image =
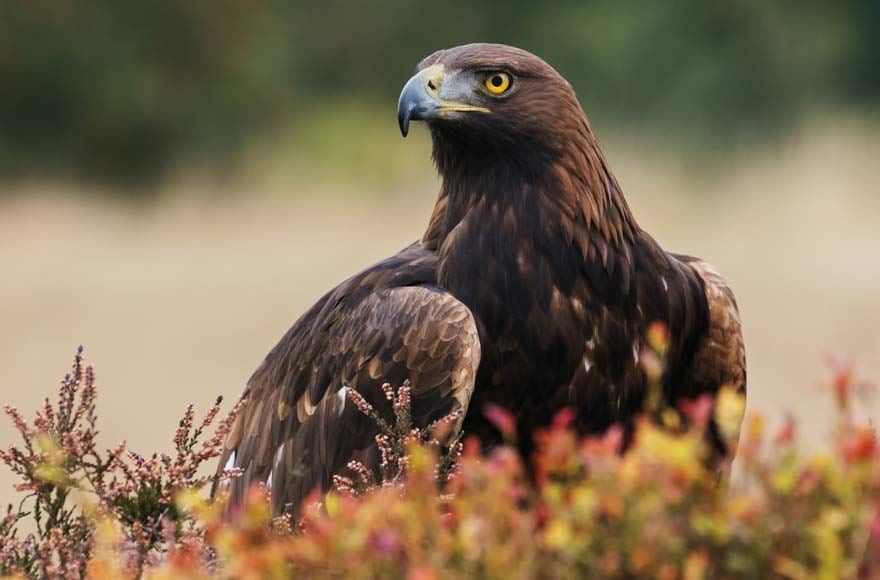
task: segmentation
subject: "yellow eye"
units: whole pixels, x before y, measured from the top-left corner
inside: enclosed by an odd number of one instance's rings
[[[487,90],[492,94],[499,95],[507,91],[510,86],[510,78],[508,74],[501,72],[497,72],[493,73],[490,73],[485,79],[484,83]]]

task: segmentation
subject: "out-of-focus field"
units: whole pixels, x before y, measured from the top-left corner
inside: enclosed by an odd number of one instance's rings
[[[95,196],[73,196],[65,184],[25,184],[0,202],[0,399],[30,413],[44,396],[51,395],[80,342],[99,372],[99,425],[107,446],[123,438],[142,451],[165,449],[187,402],[206,409],[218,393],[234,400],[255,366],[306,307],[341,279],[417,238],[425,225],[437,187],[423,130],[415,141],[407,142],[407,170],[379,184],[300,179],[293,171],[217,185],[199,179],[169,185],[163,202],[127,206]],[[699,255],[712,262],[727,276],[736,291],[745,327],[749,368],[749,407],[777,416],[788,410],[796,414],[807,442],[815,442],[828,431],[829,399],[818,393],[824,353],[840,353],[851,358],[866,377],[880,379],[880,133],[875,126],[852,120],[810,126],[786,141],[751,153],[735,153],[709,171],[696,171],[699,162],[678,158],[664,148],[621,138],[607,143],[606,152],[638,219],[667,249]],[[0,421],[0,445],[15,439],[6,418]],[[0,501],[9,495],[10,474],[0,469]],[[865,412],[880,417],[880,403],[867,403]]]

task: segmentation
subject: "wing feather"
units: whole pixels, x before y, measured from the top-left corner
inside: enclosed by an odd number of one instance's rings
[[[355,389],[382,413],[392,413],[380,387],[386,381],[396,386],[409,379],[413,390],[413,423],[424,426],[455,410],[467,411],[480,359],[480,342],[472,313],[449,293],[432,285],[430,277],[417,272],[427,259],[411,246],[402,260],[382,263],[347,281],[325,296],[290,329],[250,379],[246,393],[249,398],[227,442],[220,464],[224,468],[230,461],[244,473],[230,484],[231,500],[238,503],[252,483],[269,482],[277,511],[298,509],[300,502],[314,489],[327,490],[334,475],[356,456],[371,456],[377,427],[346,400],[345,388]],[[409,282],[417,285],[389,286],[388,280]]]
[[[709,308],[709,327],[707,333],[698,346],[694,357],[690,374],[694,384],[710,384],[731,386],[744,394],[746,390],[746,358],[739,311],[733,292],[724,278],[713,266],[701,260],[692,258],[686,263],[696,272],[703,281]]]

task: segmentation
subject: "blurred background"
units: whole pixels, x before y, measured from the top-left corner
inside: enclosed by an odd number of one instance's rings
[[[251,371],[301,313],[339,280],[417,239],[427,221],[438,185],[424,128],[401,140],[394,115],[398,92],[420,58],[439,48],[475,41],[503,42],[529,49],[553,64],[575,87],[638,219],[667,249],[700,255],[720,268],[737,291],[749,357],[749,407],[778,417],[789,411],[799,417],[808,444],[816,444],[828,431],[829,401],[820,391],[826,353],[847,356],[865,378],[880,379],[880,34],[880,1],[675,2],[583,1],[544,3],[511,0],[502,6],[460,1],[389,0],[381,5],[335,0],[320,3],[217,0],[121,0],[109,1],[31,0],[0,3],[0,399],[30,412],[56,385],[80,342],[98,369],[100,426],[107,445],[123,438],[142,451],[166,448],[187,402],[206,409],[217,394],[237,398]],[[0,420],[0,444],[14,438],[8,422]],[[864,412],[880,417],[880,403],[866,402]],[[7,490],[8,473],[0,469],[0,489]]]

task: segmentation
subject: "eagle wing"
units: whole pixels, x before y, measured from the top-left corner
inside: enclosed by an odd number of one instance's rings
[[[698,391],[716,393],[723,387],[728,387],[745,396],[747,387],[746,357],[740,317],[737,304],[732,290],[722,275],[710,264],[700,259],[687,256],[675,256],[694,271],[703,282],[709,314],[708,327],[698,343],[686,375],[686,381]],[[711,427],[716,451],[722,456],[732,459],[739,439],[739,429],[725,433],[712,420]],[[741,426],[742,415],[731,422]]]
[[[457,410],[466,411],[472,393],[480,355],[480,343],[472,313],[452,295],[432,284],[434,256],[414,244],[394,257],[365,270],[326,295],[295,323],[256,371],[248,383],[246,403],[229,437],[218,469],[233,466],[242,470],[242,475],[230,482],[231,502],[239,502],[252,482],[269,482],[276,511],[297,510],[302,500],[314,489],[327,490],[333,477],[353,458],[365,459],[367,464],[375,460],[376,425],[348,400],[346,389],[355,389],[384,416],[392,413],[380,386],[387,382],[397,387],[407,379],[411,381],[413,425],[424,426]]]
[[[709,313],[709,324],[707,332],[698,345],[690,369],[690,379],[695,384],[711,384],[732,387],[744,395],[746,391],[746,358],[739,311],[733,292],[724,278],[713,266],[697,258],[678,257],[696,272],[704,284]]]

